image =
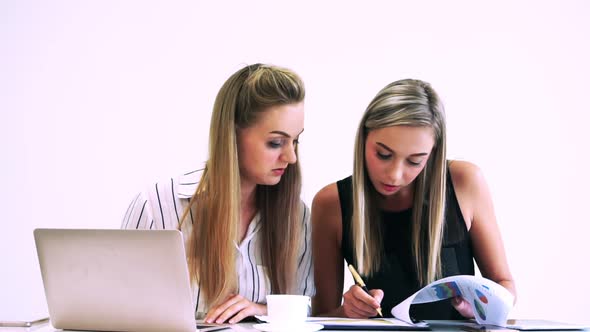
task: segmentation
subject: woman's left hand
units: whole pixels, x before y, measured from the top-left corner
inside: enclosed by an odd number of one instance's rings
[[[453,298],[451,302],[454,307],[463,317],[468,318],[474,318],[474,314],[473,309],[470,303],[469,304],[466,300],[459,296]]]
[[[220,304],[211,308],[204,319],[205,323],[215,323],[219,324],[227,322],[231,324],[237,323],[244,319],[244,318],[256,315],[265,315],[267,312],[267,307],[263,304],[254,303],[239,295],[233,295]]]

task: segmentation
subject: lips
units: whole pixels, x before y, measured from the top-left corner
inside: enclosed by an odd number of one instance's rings
[[[284,173],[285,169],[286,168],[276,168],[278,169],[274,169],[272,170],[273,174],[278,175],[282,175]]]
[[[399,189],[401,187],[399,186],[394,185],[390,185],[383,183],[382,184],[382,185],[385,191],[389,192],[393,192]]]

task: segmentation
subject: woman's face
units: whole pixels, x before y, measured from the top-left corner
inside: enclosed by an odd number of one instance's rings
[[[240,173],[242,184],[260,185],[274,185],[278,183],[287,166],[296,162],[297,158],[295,151],[299,136],[303,132],[304,120],[304,102],[301,103],[272,106],[260,114],[257,123],[247,128],[239,129],[237,134]]]
[[[385,196],[393,196],[412,187],[408,187],[424,168],[434,145],[434,133],[431,127],[424,126],[420,127],[406,126],[392,126],[371,131],[367,136],[365,144],[365,158],[368,175],[376,191]]]

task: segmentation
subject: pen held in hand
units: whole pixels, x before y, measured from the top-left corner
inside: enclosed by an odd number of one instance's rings
[[[366,293],[370,295],[369,291],[366,286],[364,282],[352,264],[349,264],[348,267],[357,285],[363,289]],[[380,317],[383,317],[382,311],[380,307],[376,309]]]

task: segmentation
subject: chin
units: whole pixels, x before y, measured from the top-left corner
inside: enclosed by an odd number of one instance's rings
[[[272,181],[267,185],[271,186],[278,185],[280,181],[280,179]]]
[[[393,192],[382,191],[378,191],[380,195],[384,196],[385,197],[389,197],[394,196],[398,194],[400,192],[401,188],[399,188],[399,189]]]
[[[281,178],[266,178],[268,179],[263,179],[257,184],[261,185],[272,186],[276,185],[280,182]]]

